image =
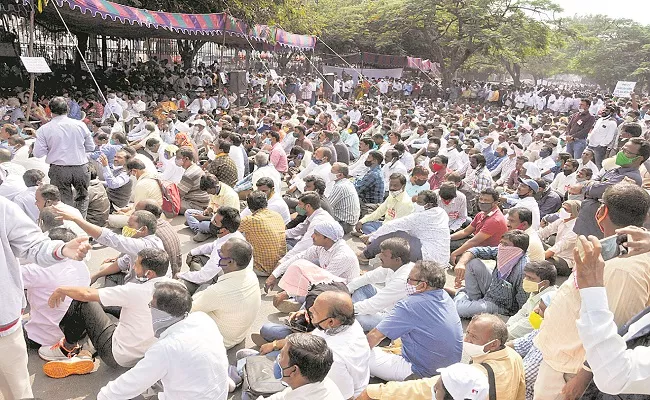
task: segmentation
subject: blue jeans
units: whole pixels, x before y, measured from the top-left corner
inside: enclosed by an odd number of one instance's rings
[[[377,314],[356,315],[356,319],[365,331],[363,332],[368,332],[376,327],[383,318],[382,314],[376,313]],[[374,296],[377,292],[376,288],[371,285],[365,285],[352,292],[352,296],[353,304],[370,298]]]
[[[373,221],[362,224],[362,233],[366,235],[368,235],[374,232],[379,229],[382,225],[382,221]]]
[[[265,323],[260,330],[260,335],[268,342],[272,342],[276,340],[284,339],[293,332],[289,327],[283,324],[271,323]]]
[[[189,226],[192,231],[197,232],[208,234],[210,233],[210,221],[200,221],[193,216],[197,214],[203,215],[203,211],[194,209],[189,209],[184,213]]]
[[[586,147],[586,139],[574,139],[573,141],[569,142],[567,142],[566,152],[570,154],[571,154],[574,159],[580,159],[582,153]]]

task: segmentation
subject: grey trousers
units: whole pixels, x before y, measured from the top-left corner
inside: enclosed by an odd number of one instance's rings
[[[472,259],[466,264],[465,279],[465,288],[458,292],[454,299],[458,313],[461,318],[470,318],[476,314],[485,313],[497,314],[503,311],[500,307],[493,303],[484,299],[486,293],[490,286],[492,279],[492,271],[479,259]]]
[[[61,195],[61,200],[66,204],[77,208],[85,219],[87,213],[89,198],[88,193],[88,189],[90,182],[90,173],[88,164],[83,165],[69,166],[50,165],[48,175],[50,179],[50,183],[58,187]],[[74,199],[73,196],[73,188],[74,190]]]

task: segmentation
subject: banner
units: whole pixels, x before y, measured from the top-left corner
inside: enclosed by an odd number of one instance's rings
[[[383,78],[401,78],[403,70],[402,68],[384,69],[373,69],[367,68],[359,69],[347,68],[328,66],[323,66],[323,74],[332,73],[341,78],[343,73],[351,76],[356,84],[358,81],[358,71],[366,77],[378,79]]]
[[[632,93],[636,84],[636,82],[621,81],[618,81],[613,93],[614,98],[615,97],[619,97],[628,98],[630,97],[630,93]]]

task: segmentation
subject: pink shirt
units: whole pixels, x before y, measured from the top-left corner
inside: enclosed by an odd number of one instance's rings
[[[270,161],[275,167],[277,171],[283,173],[288,171],[288,163],[286,153],[283,148],[280,142],[278,142],[271,148],[270,157]]]

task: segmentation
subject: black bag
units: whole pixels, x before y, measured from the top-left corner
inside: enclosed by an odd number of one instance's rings
[[[489,400],[497,400],[496,387],[496,383],[495,376],[493,370],[489,364],[485,363],[484,363],[479,364],[481,365],[486,369],[488,377],[489,389]]]
[[[281,381],[275,378],[273,370],[274,366],[274,361],[265,356],[251,356],[246,358],[246,363],[244,368],[243,389],[251,398],[255,399],[259,396],[268,396],[283,391],[286,387]]]

